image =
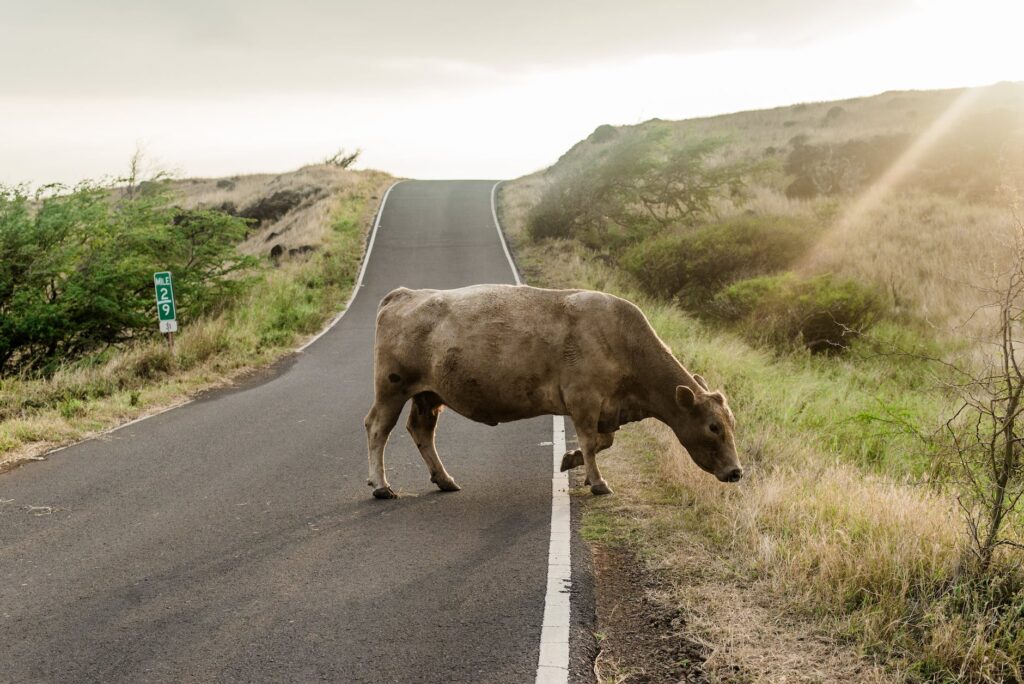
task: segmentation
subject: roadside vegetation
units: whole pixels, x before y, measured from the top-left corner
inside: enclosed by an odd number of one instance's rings
[[[73,188],[49,186],[31,194],[22,188],[4,188],[0,198],[0,470],[52,448],[181,401],[196,392],[219,385],[285,355],[344,306],[357,275],[371,221],[390,178],[385,173],[348,171],[345,164],[331,162],[287,174],[210,180],[126,179],[105,183],[86,183]],[[179,327],[173,355],[157,329],[152,273],[163,269],[173,272]]]
[[[545,171],[501,186],[501,218],[531,284],[602,289],[636,301],[680,360],[730,396],[748,476],[737,485],[719,485],[693,465],[668,431],[650,421],[624,428],[601,463],[618,496],[586,500],[583,531],[594,544],[619,545],[671,580],[672,591],[655,597],[688,615],[687,635],[706,645],[706,671],[718,681],[1024,681],[1024,525],[1020,414],[1023,229],[1016,198],[1024,184],[1024,86],[1003,84],[970,91],[912,92],[680,122],[653,121],[630,127],[602,126]]]

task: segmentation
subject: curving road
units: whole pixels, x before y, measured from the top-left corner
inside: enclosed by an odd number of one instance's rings
[[[237,388],[209,393],[193,403],[54,454],[47,460],[0,476],[0,682],[283,681],[396,682],[526,682],[535,680],[546,587],[551,499],[552,419],[540,418],[488,429],[448,411],[441,417],[438,451],[464,491],[447,495],[436,491],[401,419],[387,451],[388,478],[402,497],[395,501],[374,501],[367,485],[363,417],[370,405],[373,326],[377,301],[394,286],[449,288],[483,282],[514,281],[491,216],[491,181],[400,182],[384,203],[362,288],[340,322],[308,348]]]

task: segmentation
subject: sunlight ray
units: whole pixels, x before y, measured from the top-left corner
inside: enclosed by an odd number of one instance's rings
[[[924,155],[958,122],[984,91],[984,88],[967,88],[956,98],[942,114],[935,119],[889,167],[886,171],[850,204],[838,218],[826,239],[819,242],[804,260],[804,265],[809,266],[815,263],[823,250],[828,249],[828,245],[842,240],[852,231],[860,227],[865,216],[881,205],[888,196],[915,168]]]

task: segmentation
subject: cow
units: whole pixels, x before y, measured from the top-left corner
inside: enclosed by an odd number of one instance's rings
[[[628,300],[597,291],[541,289],[529,286],[489,284],[446,290],[397,288],[379,302],[374,350],[374,402],[366,418],[370,485],[376,499],[396,498],[385,476],[384,448],[405,404],[412,399],[407,428],[429,470],[431,481],[444,492],[462,489],[446,470],[436,450],[434,437],[440,411],[446,406],[472,421],[491,425],[550,414],[571,416],[581,448],[564,454],[562,471],[584,464],[591,493],[601,495],[613,492],[599,471],[595,455],[613,444],[614,434],[622,425],[652,417],[668,425],[699,467],[725,482],[737,482],[742,476],[733,435],[736,422],[723,393],[710,391],[702,376],[691,374],[658,337],[643,312]]]

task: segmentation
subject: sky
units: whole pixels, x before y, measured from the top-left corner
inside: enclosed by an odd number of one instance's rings
[[[150,165],[181,177],[286,171],[327,158],[340,148],[364,150],[359,166],[417,178],[512,178],[543,168],[600,124],[633,124],[652,118],[675,119],[874,94],[888,90],[946,88],[1024,80],[1024,53],[1018,38],[1024,15],[1023,0],[501,0],[373,0],[173,0],[0,0],[0,183],[36,185],[122,175],[137,148]]]

